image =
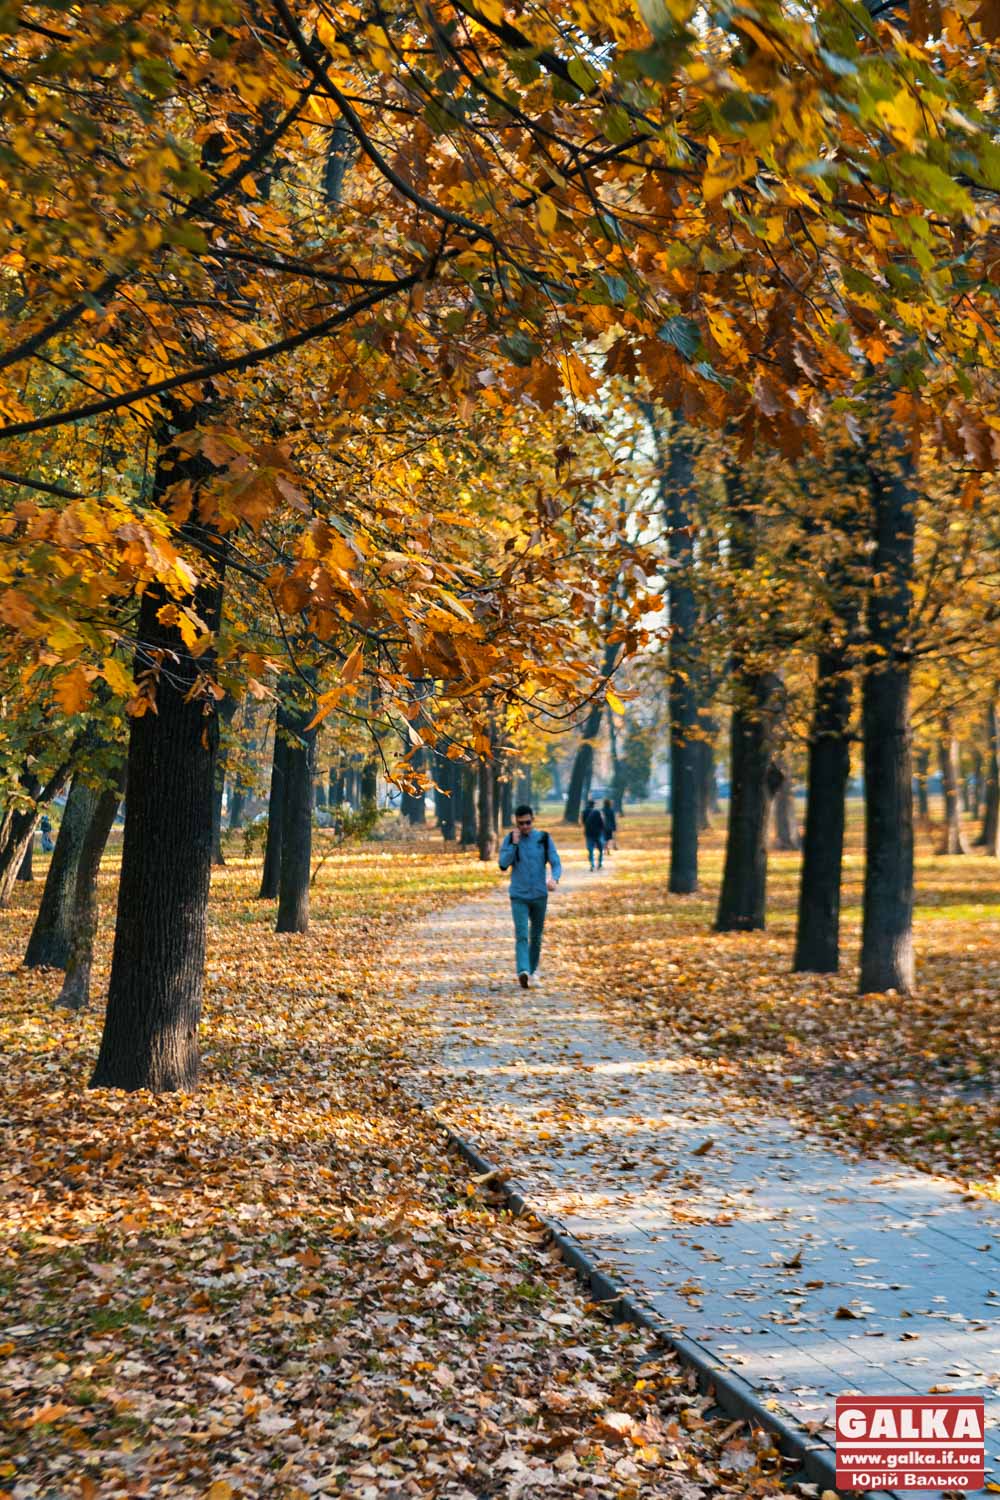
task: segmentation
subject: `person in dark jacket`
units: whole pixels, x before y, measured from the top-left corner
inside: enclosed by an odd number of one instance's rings
[[[605,798],[603,803],[602,814],[605,827],[605,846],[608,853],[612,847],[617,848],[616,836],[617,822],[617,816],[611,798]]]
[[[594,799],[590,798],[581,819],[585,837],[590,869],[595,870],[595,853],[597,857],[596,869],[602,868],[606,834],[605,823],[601,810],[596,807]]]

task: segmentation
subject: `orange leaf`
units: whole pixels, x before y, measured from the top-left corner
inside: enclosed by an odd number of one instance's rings
[[[53,684],[53,694],[60,706],[68,716],[80,711],[89,700],[91,691],[87,675],[82,667],[76,666],[70,671],[58,677]]]

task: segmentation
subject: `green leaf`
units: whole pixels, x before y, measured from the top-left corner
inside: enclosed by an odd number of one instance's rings
[[[676,348],[688,361],[692,359],[700,344],[701,340],[699,327],[692,319],[682,316],[670,317],[659,329],[657,335],[662,341]]]
[[[581,58],[574,56],[569,62],[567,70],[570,76],[584,94],[589,95],[597,87],[598,77],[594,70]]]

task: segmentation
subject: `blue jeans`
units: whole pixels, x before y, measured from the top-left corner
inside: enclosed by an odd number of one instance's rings
[[[539,965],[547,903],[547,895],[531,899],[512,897],[510,901],[515,932],[516,954],[516,972],[534,973]]]
[[[596,851],[598,858],[598,868],[602,867],[603,863],[603,855],[605,844],[604,838],[599,836],[598,838],[594,839],[587,837],[586,844],[589,860],[590,868],[594,869],[594,856]]]

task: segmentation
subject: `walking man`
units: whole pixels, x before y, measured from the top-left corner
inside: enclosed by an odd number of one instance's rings
[[[597,869],[602,868],[606,833],[604,818],[601,811],[596,807],[593,797],[587,802],[582,821],[590,867],[593,872],[595,868],[595,852],[597,856]]]
[[[533,808],[523,803],[515,809],[515,827],[504,839],[499,854],[500,870],[512,869],[509,891],[515,935],[517,979],[523,989],[537,981],[548,893],[556,888],[562,872],[560,858],[549,833],[534,828]]]

